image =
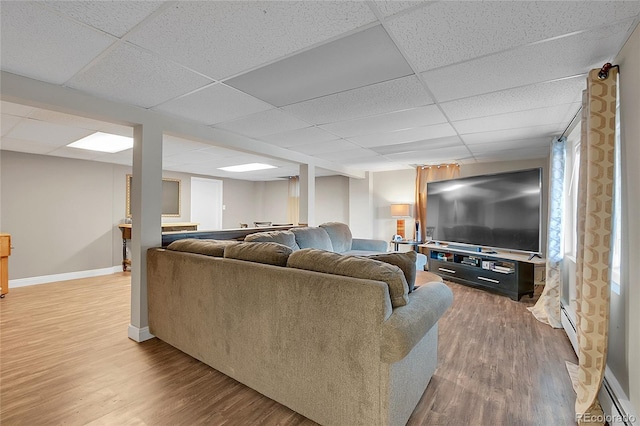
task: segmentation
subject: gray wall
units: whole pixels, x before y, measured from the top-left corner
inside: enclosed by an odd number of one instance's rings
[[[124,222],[126,215],[126,175],[132,171],[130,167],[106,163],[6,151],[0,151],[0,216],[2,220],[2,232],[11,234],[14,250],[10,259],[9,276],[11,280],[114,267],[120,265],[122,260],[122,238],[117,225]],[[288,181],[258,182],[221,178],[223,182],[223,228],[236,228],[242,223],[264,220],[280,223],[287,223]],[[348,221],[349,190],[347,177],[317,177],[316,201],[317,217],[322,221]],[[163,222],[190,222],[190,178],[197,175],[165,171],[162,176],[181,180],[181,217],[164,217]]]
[[[2,231],[12,235],[12,243],[15,248],[10,259],[9,278],[13,279],[105,268],[114,266],[114,247],[116,226],[118,222],[115,205],[122,202],[120,212],[124,212],[124,199],[125,171],[119,166],[103,163],[3,151],[2,160]],[[114,190],[120,180],[123,187]]]

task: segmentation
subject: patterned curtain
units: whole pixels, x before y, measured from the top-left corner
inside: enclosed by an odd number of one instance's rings
[[[576,274],[578,361],[575,387],[577,394],[575,409],[579,424],[605,424],[594,420],[601,419],[602,411],[597,398],[603,379],[606,363],[609,320],[610,292],[609,276],[610,244],[612,225],[614,164],[616,90],[617,69],[610,69],[608,78],[601,81],[598,77],[599,69],[591,70],[587,82],[587,89],[583,96],[581,158],[578,195],[579,201],[577,231],[578,240]]]
[[[294,176],[289,178],[288,187],[288,222],[292,224],[297,225],[299,220],[299,201],[300,197],[299,182],[299,176]]]
[[[439,165],[416,167],[415,203],[416,207],[415,212],[416,219],[420,225],[420,241],[426,241],[427,183],[433,181],[445,180],[454,178],[459,176],[461,167],[457,164],[443,164]]]
[[[562,328],[560,317],[560,300],[562,277],[563,244],[564,236],[563,230],[564,206],[565,195],[564,190],[564,183],[566,148],[566,137],[554,138],[551,146],[550,163],[551,168],[550,175],[550,195],[547,238],[547,254],[545,287],[537,303],[529,309],[538,320],[555,328]]]

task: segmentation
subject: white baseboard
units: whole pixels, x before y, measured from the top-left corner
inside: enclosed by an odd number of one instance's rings
[[[65,273],[50,275],[25,278],[9,280],[8,282],[9,288],[14,288],[35,285],[50,283],[54,282],[85,278],[108,275],[122,271],[122,266],[118,265],[113,267],[90,270]]]
[[[150,333],[149,327],[138,328],[130,324],[128,328],[128,337],[133,340],[139,343],[156,337]]]
[[[605,414],[605,420],[612,426],[630,426],[635,425],[639,417],[629,399],[626,395],[612,371],[607,366],[605,370],[605,374],[602,386],[598,396],[599,401]],[[565,331],[570,340],[575,352],[577,353],[577,338],[576,327],[565,306],[562,306],[561,313],[561,320]]]

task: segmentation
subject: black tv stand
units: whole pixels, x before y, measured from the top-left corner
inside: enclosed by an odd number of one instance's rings
[[[532,253],[528,258],[528,260],[531,260],[535,258],[535,257],[539,257],[537,258],[542,259],[542,257],[537,253]]]
[[[428,249],[428,263],[429,271],[437,274],[448,280],[471,286],[493,291],[508,296],[517,302],[523,295],[534,296],[534,273],[535,265],[544,263],[544,259],[535,260],[533,255],[527,259],[527,254],[520,254],[504,252],[500,253],[477,252],[444,245],[427,244],[421,247]]]

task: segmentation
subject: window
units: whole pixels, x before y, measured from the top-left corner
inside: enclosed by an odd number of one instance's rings
[[[621,151],[620,130],[620,104],[619,81],[618,78],[617,87],[616,107],[615,130],[615,149],[614,166],[614,192],[612,226],[613,227],[611,239],[612,241],[610,270],[611,268],[611,290],[620,296],[621,272],[621,220],[621,190],[622,182],[620,149]]]

